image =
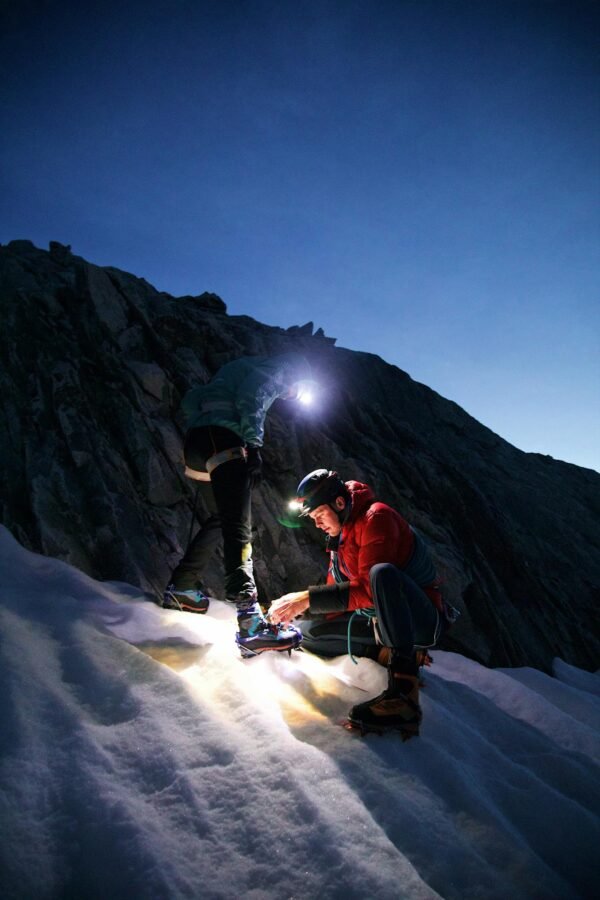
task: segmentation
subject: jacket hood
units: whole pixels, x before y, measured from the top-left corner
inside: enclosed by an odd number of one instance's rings
[[[366,484],[356,481],[349,481],[345,483],[350,493],[352,502],[352,507],[348,522],[354,521],[374,500],[375,496],[371,488]]]

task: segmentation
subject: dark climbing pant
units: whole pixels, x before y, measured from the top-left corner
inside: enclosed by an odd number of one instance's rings
[[[381,563],[374,566],[369,573],[378,631],[383,645],[397,649],[403,656],[409,656],[415,647],[431,647],[438,641],[440,630],[440,616],[435,606],[418,585],[401,570],[392,564]],[[348,651],[347,634],[351,612],[329,619],[322,616],[301,621],[300,625],[303,635],[303,648],[326,658],[344,654]],[[351,651],[354,656],[365,656],[374,658],[377,641],[371,624],[364,616],[356,615],[351,625]]]
[[[217,513],[206,521],[194,538],[181,561],[173,573],[172,582],[179,589],[187,589],[202,585],[202,574],[215,549],[221,533],[223,538],[225,578],[225,593],[229,599],[242,601],[255,597],[256,589],[253,573],[251,535],[251,489],[245,459],[233,459],[222,464],[211,472],[210,487]],[[223,450],[244,446],[240,437],[228,429],[217,426],[206,426],[191,429],[186,436],[184,447],[184,456],[187,467],[201,471],[206,469],[206,459]]]
[[[348,625],[351,615],[345,613],[331,618],[320,615],[310,619],[303,619],[297,623],[303,635],[303,648],[322,657],[331,658],[348,653]],[[351,628],[351,651],[353,655],[359,657],[368,656],[375,658],[377,651],[377,646],[371,622],[363,617],[354,617]]]

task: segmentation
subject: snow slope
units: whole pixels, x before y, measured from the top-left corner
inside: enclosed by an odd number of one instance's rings
[[[436,651],[422,694],[424,721],[421,737],[404,744],[395,735],[358,738],[337,724],[349,707],[382,689],[386,672],[368,659],[355,666],[346,656],[327,663],[307,653],[271,654],[242,662],[233,644],[234,610],[215,602],[205,617],[159,609],[130,585],[98,583],[64,563],[27,552],[1,527],[0,532],[1,698],[0,764],[1,898],[252,898],[461,898],[558,898],[597,897],[600,884],[599,849],[600,678],[557,661],[554,678],[531,669],[490,670],[457,655]]]

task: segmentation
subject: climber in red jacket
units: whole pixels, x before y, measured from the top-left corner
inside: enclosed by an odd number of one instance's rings
[[[385,659],[388,665],[388,689],[378,697],[354,707],[349,714],[349,722],[362,730],[400,730],[404,739],[418,734],[422,714],[419,706],[417,648],[431,647],[436,643],[445,623],[444,605],[436,579],[436,573],[425,541],[398,512],[386,504],[375,500],[372,490],[366,485],[355,481],[343,482],[336,472],[318,469],[306,476],[298,487],[296,504],[327,536],[330,561],[326,584],[287,594],[272,603],[268,614],[274,623],[288,623],[300,615],[306,616],[301,623],[305,648],[323,656],[334,656],[346,651],[346,640],[354,655]],[[352,611],[364,613],[357,620],[363,624],[347,638]]]

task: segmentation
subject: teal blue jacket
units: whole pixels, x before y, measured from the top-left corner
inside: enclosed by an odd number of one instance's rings
[[[304,357],[295,353],[286,353],[271,357],[242,357],[222,367],[208,384],[194,388],[183,395],[182,406],[188,428],[210,425],[218,425],[229,429],[239,435],[248,446],[262,446],[264,437],[264,425],[267,412],[275,400],[288,394],[294,386],[311,379],[310,366]]]

